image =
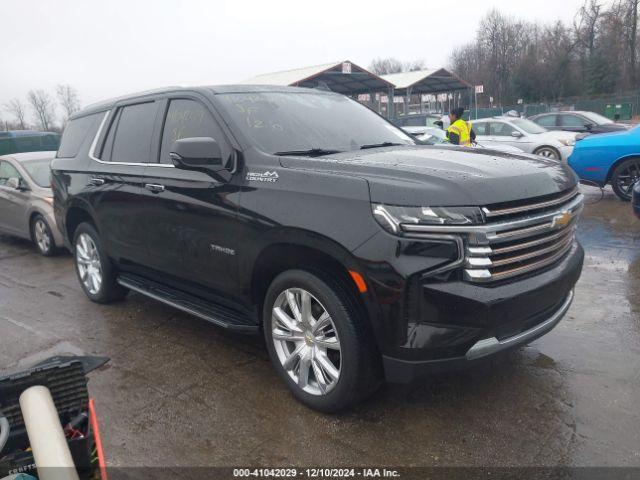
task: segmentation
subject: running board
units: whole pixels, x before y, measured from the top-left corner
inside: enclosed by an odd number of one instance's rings
[[[117,279],[117,283],[124,287],[182,311],[210,322],[226,329],[246,333],[259,333],[258,324],[248,316],[234,310],[200,298],[133,274],[121,274]]]

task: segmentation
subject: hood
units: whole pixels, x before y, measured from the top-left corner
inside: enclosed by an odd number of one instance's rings
[[[566,131],[558,130],[551,130],[543,133],[537,134],[536,133],[536,137],[541,139],[546,138],[552,139],[557,141],[562,140],[574,140],[578,134],[577,132]]]
[[[514,153],[524,153],[524,151],[517,147],[497,142],[485,141],[477,142],[479,147],[493,150],[501,152]]]
[[[637,145],[640,141],[640,128],[636,127],[629,128],[631,129],[618,130],[606,133],[590,134],[580,137],[576,144],[576,149],[599,147],[609,147],[619,145],[627,145],[632,144]]]
[[[504,144],[497,142],[486,141],[482,140],[482,141],[476,143],[472,148],[477,149],[485,149],[492,150],[500,152],[513,153],[519,154],[526,153],[521,149],[510,145]],[[444,142],[436,145],[442,148],[457,148],[457,146],[451,143]]]
[[[601,132],[605,132],[624,131],[628,130],[633,127],[630,125],[619,123],[611,123],[607,124],[601,124],[593,129]]]
[[[393,205],[420,206],[479,206],[524,199],[556,193],[572,188],[577,184],[577,178],[569,167],[560,162],[536,156],[457,147],[444,148],[439,146],[404,146],[343,153],[334,155],[314,158],[282,157],[281,162],[284,167],[328,171],[364,178],[369,184],[372,202]]]

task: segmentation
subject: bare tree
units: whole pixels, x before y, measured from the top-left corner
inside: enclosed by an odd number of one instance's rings
[[[586,0],[584,4],[578,12],[574,20],[574,33],[577,44],[584,49],[586,54],[589,56],[593,55],[595,47],[598,31],[598,27],[602,18],[602,4],[595,0]]]
[[[28,94],[28,100],[37,119],[42,130],[48,131],[52,128],[55,117],[55,106],[50,94],[43,90],[30,90]]]
[[[406,62],[403,66],[402,70],[405,71],[416,71],[421,70],[425,68],[424,60],[415,60],[410,62]]]
[[[377,75],[382,75],[394,73],[398,73],[403,71],[403,66],[402,62],[397,59],[392,57],[386,58],[377,58],[372,61],[368,69]]]
[[[640,0],[616,0],[605,7],[604,0],[586,0],[570,27],[559,21],[547,25],[530,22],[506,16],[495,10],[491,11],[481,20],[474,42],[462,46],[453,51],[450,62],[451,68],[462,77],[474,84],[485,86],[485,94],[481,100],[491,96],[497,99],[496,103],[507,107],[521,97],[529,101],[552,100],[575,95],[605,93],[622,90],[633,84],[637,70],[637,56],[631,55],[631,50],[638,53],[639,46],[633,29],[636,22],[636,8]]]
[[[622,29],[624,37],[626,53],[627,75],[631,88],[636,88],[638,43],[637,38],[638,16],[638,5],[640,0],[620,0],[620,4],[619,8],[622,16]]]
[[[14,98],[5,104],[5,108],[14,118],[20,129],[26,129],[25,114],[26,116],[26,108],[23,102],[18,98]]]
[[[387,58],[378,58],[373,60],[369,66],[369,70],[378,75],[383,75],[411,71],[416,71],[424,69],[424,60],[415,60],[408,62],[403,62],[393,57],[389,57]]]
[[[57,85],[56,89],[56,93],[58,100],[64,111],[65,115],[64,123],[72,115],[80,109],[80,104],[77,90],[70,85],[65,84],[63,85]]]

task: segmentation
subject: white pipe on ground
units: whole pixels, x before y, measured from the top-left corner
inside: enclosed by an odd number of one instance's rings
[[[20,396],[19,401],[29,440],[38,472],[39,480],[78,480],[78,475],[60,422],[58,413],[49,389],[43,386],[34,386],[24,391]]]

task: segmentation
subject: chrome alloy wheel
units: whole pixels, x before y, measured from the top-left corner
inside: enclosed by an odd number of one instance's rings
[[[559,157],[557,152],[552,148],[546,147],[544,147],[536,151],[536,154],[543,157],[551,159],[559,160]]]
[[[335,387],[340,377],[341,361],[340,343],[335,325],[325,307],[312,295],[306,290],[298,288],[288,288],[277,297],[272,310],[272,336],[277,356],[284,369],[303,391],[313,395],[325,395]]]
[[[45,223],[42,219],[37,219],[34,225],[34,235],[36,243],[41,252],[45,253],[49,251],[51,244],[52,240],[48,232],[48,229]]]
[[[97,248],[93,240],[88,234],[83,233],[78,236],[75,254],[78,271],[81,281],[89,293],[96,295],[99,291],[102,284],[102,268]]]

